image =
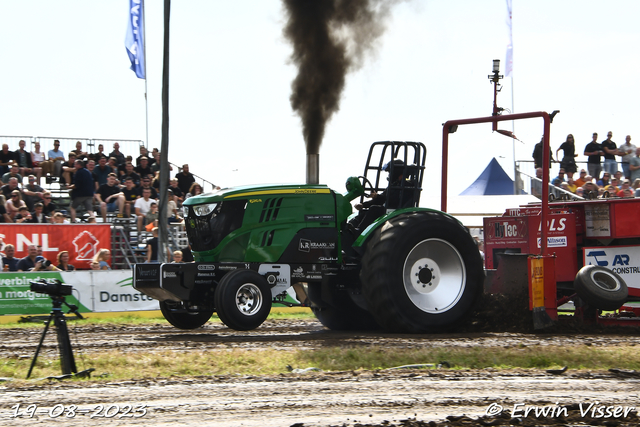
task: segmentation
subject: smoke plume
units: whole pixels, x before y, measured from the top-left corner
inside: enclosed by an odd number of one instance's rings
[[[390,6],[398,0],[283,0],[288,16],[288,22],[283,32],[293,45],[292,61],[298,68],[298,74],[292,83],[291,105],[301,118],[307,154],[318,154],[327,123],[339,108],[340,98],[345,85],[346,74],[360,68],[366,56],[375,51],[375,43],[385,30],[384,20],[389,13]]]

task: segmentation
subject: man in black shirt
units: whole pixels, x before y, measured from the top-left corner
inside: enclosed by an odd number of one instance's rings
[[[151,193],[150,197],[153,199],[158,199],[158,193],[156,189],[151,186],[151,179],[148,177],[143,177],[141,181],[141,185],[138,189],[138,197],[142,197],[144,188],[145,189],[150,189]]]
[[[123,174],[121,176],[121,181],[126,181],[127,178],[131,178],[133,181],[135,186],[139,186],[140,185],[141,177],[135,172],[133,164],[131,162],[127,162],[125,165],[125,169]]]
[[[142,178],[153,174],[149,165],[149,159],[145,156],[144,156],[140,158],[140,164],[139,166],[135,168],[135,172],[139,174]]]
[[[115,212],[117,208],[119,213],[124,213],[124,205],[125,197],[118,186],[116,185],[117,177],[115,173],[108,173],[107,182],[100,186],[95,196],[99,203],[103,220],[103,222],[106,222],[106,216],[107,212]]]
[[[184,164],[181,171],[175,177],[178,181],[178,186],[184,194],[188,193],[192,183],[195,182],[195,178],[189,171],[189,164]]]
[[[601,145],[604,152],[604,171],[609,173],[610,175],[614,175],[618,170],[617,166],[617,162],[615,156],[619,154],[616,143],[611,140],[612,136],[612,132],[610,130],[607,135],[607,139],[602,142]]]
[[[132,207],[139,196],[138,191],[136,187],[132,178],[131,177],[127,177],[124,182],[125,186],[122,190],[124,196],[125,208],[125,214],[127,217],[131,216],[132,211],[133,211]]]
[[[9,165],[15,164],[15,154],[9,150],[8,144],[3,144],[0,153],[0,177],[9,171]]]
[[[604,153],[601,145],[597,143],[597,133],[593,133],[593,139],[590,143],[586,145],[584,152],[584,156],[588,156],[587,166],[589,174],[590,175],[597,180],[600,179],[600,174],[602,170],[601,161],[601,157]]]

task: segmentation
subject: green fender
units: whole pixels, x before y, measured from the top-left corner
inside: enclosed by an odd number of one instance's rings
[[[461,226],[462,224],[459,220],[447,213],[435,209],[410,207],[410,208],[399,209],[382,216],[375,221],[364,230],[363,231],[352,245],[353,248],[361,248],[364,246],[371,235],[388,220],[394,217],[408,213],[421,212],[435,212],[449,217],[457,221]]]

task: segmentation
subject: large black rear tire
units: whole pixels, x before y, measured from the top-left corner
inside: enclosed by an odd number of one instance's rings
[[[341,331],[363,331],[376,330],[381,328],[370,313],[364,310],[351,301],[345,302],[345,306],[340,308],[330,307],[312,307],[312,310],[318,320],[326,327],[332,330]]]
[[[592,307],[601,310],[616,310],[622,306],[626,301],[628,296],[628,287],[622,278],[616,273],[606,268],[593,265],[588,265],[581,268],[577,274],[574,283],[574,289],[579,296]]]
[[[270,313],[272,302],[271,289],[265,278],[254,270],[234,270],[223,276],[215,291],[215,299],[218,316],[222,322],[230,328],[240,331],[252,330],[260,326],[266,319]]]
[[[450,329],[468,316],[474,309],[482,294],[484,275],[482,260],[477,246],[465,227],[456,220],[440,212],[421,211],[404,214],[390,219],[376,230],[367,244],[362,263],[361,282],[371,313],[383,328],[395,332],[428,333],[445,331]]]
[[[166,320],[172,325],[178,328],[187,330],[196,329],[206,324],[213,314],[215,310],[213,308],[209,309],[204,309],[197,312],[186,312],[181,304],[167,301],[161,301],[159,305],[162,313]]]

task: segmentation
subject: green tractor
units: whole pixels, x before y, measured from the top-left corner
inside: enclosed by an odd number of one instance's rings
[[[332,330],[366,330],[382,328],[389,331],[418,333],[448,330],[470,314],[482,294],[484,274],[481,256],[468,230],[454,218],[439,211],[418,207],[425,167],[426,149],[422,143],[387,141],[372,144],[363,176],[348,178],[344,195],[318,184],[237,187],[188,198],[183,206],[187,232],[195,263],[136,264],[134,271],[134,288],[160,301],[161,312],[171,324],[182,329],[195,329],[206,323],[215,311],[228,327],[237,330],[249,330],[259,327],[266,319],[273,303],[310,307],[321,323]],[[356,215],[353,211],[352,200],[360,209]],[[289,297],[288,290],[294,291],[296,299]]]

